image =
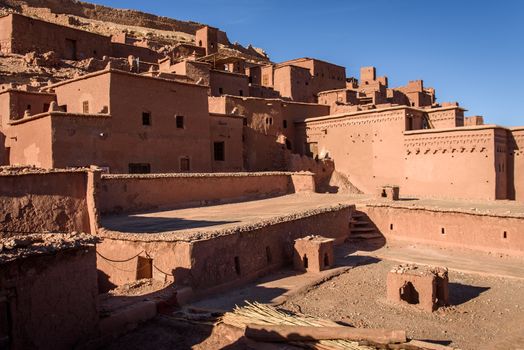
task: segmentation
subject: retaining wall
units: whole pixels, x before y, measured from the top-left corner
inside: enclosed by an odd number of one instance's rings
[[[136,175],[103,175],[98,189],[97,204],[101,213],[106,214],[125,213],[157,209],[196,206],[258,199],[306,191],[315,192],[313,173],[271,172],[269,173],[213,173],[191,174],[158,174]]]

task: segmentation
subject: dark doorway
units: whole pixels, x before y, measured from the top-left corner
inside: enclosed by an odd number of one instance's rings
[[[152,274],[153,264],[153,260],[149,258],[139,256],[137,259],[137,269],[136,278],[137,280],[144,279],[150,279],[154,276]]]
[[[409,304],[419,304],[419,294],[412,283],[410,282],[406,282],[400,289],[400,299],[408,303]]]
[[[68,60],[77,60],[77,40],[67,39],[65,41],[65,56],[64,58]]]

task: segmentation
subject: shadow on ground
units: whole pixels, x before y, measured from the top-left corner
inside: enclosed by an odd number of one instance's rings
[[[459,305],[467,302],[477,297],[484,292],[490,289],[490,287],[485,287],[466,285],[459,283],[453,282],[449,282],[450,300],[450,305]]]
[[[238,221],[220,221],[198,220],[191,220],[180,218],[173,218],[153,217],[130,215],[124,215],[126,216],[113,217],[102,220],[102,226],[108,230],[129,233],[156,233],[169,232],[189,229],[215,226],[240,222]]]

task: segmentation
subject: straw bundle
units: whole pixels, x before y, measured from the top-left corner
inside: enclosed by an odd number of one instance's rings
[[[278,310],[271,306],[257,303],[252,303],[246,302],[247,306],[243,307],[235,307],[234,311],[226,313],[221,320],[225,323],[243,329],[249,324],[270,325],[286,325],[305,326],[330,327],[341,326],[333,321],[300,314],[294,314],[288,313]],[[309,342],[293,342],[292,344],[306,348],[328,350],[373,350],[376,348],[368,346],[361,345],[357,342],[344,340],[321,340],[315,343]]]

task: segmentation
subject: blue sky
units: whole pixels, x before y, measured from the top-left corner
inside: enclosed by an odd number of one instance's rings
[[[95,0],[94,3],[120,8],[130,8],[183,20],[190,20],[216,26],[227,32],[230,41],[264,48],[274,62],[305,56],[318,58],[347,67],[347,76],[358,76],[359,66],[375,65],[378,75],[387,75],[391,86],[404,85],[409,80],[423,79],[425,85],[437,88],[437,102],[456,101],[469,110],[466,115],[484,115],[486,122],[511,126],[524,124],[524,35],[524,1],[518,0],[491,1],[481,0],[332,0],[325,1],[311,0],[164,0],[154,1],[132,0]]]

